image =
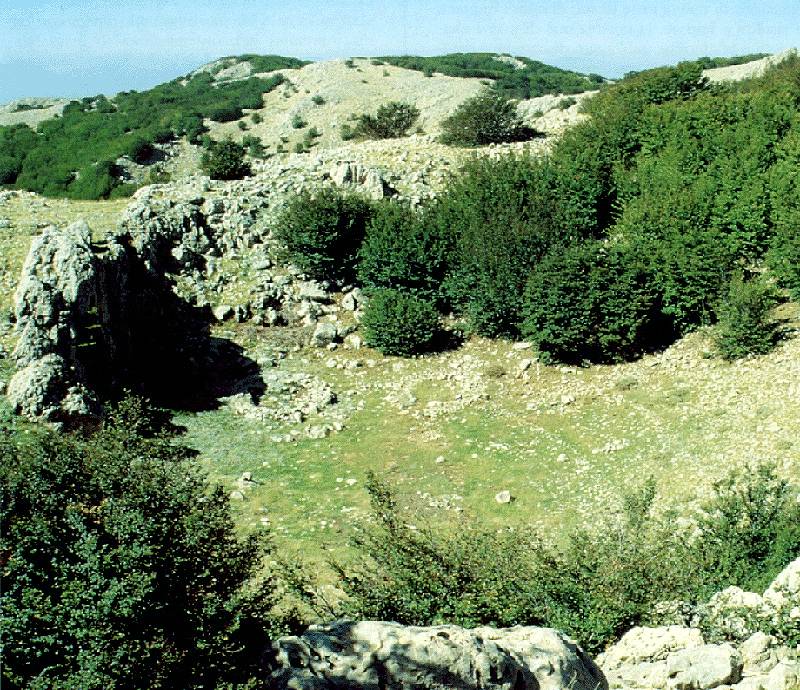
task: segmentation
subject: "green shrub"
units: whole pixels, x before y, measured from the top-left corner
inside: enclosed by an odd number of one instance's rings
[[[260,124],[263,122],[263,118],[261,114],[257,112],[251,114],[251,122],[256,125]]]
[[[144,164],[154,155],[154,148],[152,143],[141,137],[135,137],[128,145],[126,149],[126,153],[135,163]]]
[[[292,118],[291,123],[292,129],[301,129],[307,126],[308,123],[303,119],[301,115],[295,114]]]
[[[340,128],[340,136],[343,141],[348,141],[352,140],[356,137],[356,133],[351,125],[347,123],[343,123]]]
[[[546,161],[528,156],[510,155],[495,159],[480,157],[467,164],[460,175],[454,178],[426,213],[425,221],[434,237],[451,238],[454,247],[452,263],[444,287],[452,305],[468,316],[474,330],[485,336],[516,335],[520,324],[524,290],[531,269],[555,241],[561,241],[561,234],[554,221],[555,201],[552,169]]]
[[[89,200],[96,199],[108,199],[119,184],[115,165],[109,161],[102,161],[94,165],[90,165],[79,171],[75,179],[69,186],[68,197],[75,199]]]
[[[432,304],[415,296],[391,289],[379,289],[371,292],[369,301],[364,313],[361,324],[364,333],[365,343],[387,355],[410,356],[428,351],[433,345],[441,330],[439,316]]]
[[[459,624],[465,627],[531,625],[554,627],[572,636],[592,655],[603,650],[633,626],[650,623],[655,603],[669,599],[704,604],[712,593],[733,584],[759,592],[800,552],[800,507],[790,486],[776,477],[774,467],[766,465],[746,473],[735,473],[715,486],[715,494],[699,506],[698,535],[694,538],[675,528],[675,515],[655,513],[656,486],[651,480],[622,498],[620,510],[595,517],[596,528],[572,530],[557,546],[548,546],[535,529],[498,530],[464,517],[433,527],[418,510],[401,509],[395,490],[370,474],[367,480],[373,513],[352,538],[357,558],[333,565],[346,598],[332,608],[315,596],[307,575],[290,567],[290,586],[323,615],[355,619],[394,620],[407,625]],[[796,639],[797,629],[786,630],[770,629],[786,640]]]
[[[597,241],[565,247],[555,247],[533,270],[525,294],[523,334],[534,342],[541,352],[559,361],[578,363],[584,360],[599,362],[625,360],[637,355],[671,334],[662,330],[660,303],[646,260],[636,251],[624,246],[606,247]]]
[[[394,101],[380,106],[375,116],[364,114],[358,116],[357,123],[353,131],[355,137],[371,139],[386,139],[406,136],[413,125],[419,117],[420,111],[412,104]]]
[[[256,158],[262,157],[264,153],[264,147],[260,138],[253,135],[245,135],[242,140],[242,145],[250,156]]]
[[[292,261],[312,278],[343,283],[352,282],[355,276],[356,257],[365,235],[365,230],[373,209],[372,204],[360,196],[344,194],[336,190],[325,189],[315,194],[307,192],[291,199],[275,225],[275,237],[284,244]]]
[[[385,201],[377,205],[366,230],[366,235],[358,257],[358,277],[362,284],[369,288],[396,288],[426,300],[440,302],[444,299],[442,285],[452,259],[452,238],[450,233],[443,234],[435,224],[427,222],[423,216],[405,205],[390,201]]]
[[[320,106],[324,104],[326,102],[324,97],[318,94],[317,94],[312,97],[312,101],[315,105]]]
[[[241,179],[251,173],[250,166],[244,161],[245,151],[243,146],[229,139],[218,142],[211,142],[209,149],[202,155],[201,166],[204,172],[209,175],[212,179],[225,180]]]
[[[229,122],[237,120],[244,116],[241,106],[230,104],[215,107],[209,111],[207,116],[212,120],[218,122]]]
[[[723,358],[730,361],[750,355],[765,354],[774,348],[778,338],[777,325],[773,317],[773,310],[777,303],[777,297],[773,287],[762,278],[756,278],[745,281],[741,275],[735,275],[731,282],[726,296],[717,309],[718,321],[714,338],[717,349]]]
[[[247,125],[245,121],[241,120],[239,120],[237,124],[239,130],[243,131],[243,132],[247,130]]]
[[[260,654],[268,631],[268,614],[272,601],[270,580],[259,576],[270,548],[263,531],[246,538],[239,537],[223,487],[210,488],[190,457],[192,451],[174,444],[164,429],[165,419],[146,410],[136,401],[127,401],[114,410],[99,431],[85,436],[40,429],[26,432],[4,427],[0,433],[0,507],[3,589],[2,594],[3,686],[22,688],[226,688],[258,678]]]
[[[537,135],[535,131],[525,126],[517,112],[516,102],[488,89],[461,104],[456,111],[442,122],[442,133],[440,138],[442,143],[459,146],[481,146],[493,143],[503,143],[530,139]]]
[[[800,302],[800,181],[796,172],[800,164],[800,126],[795,125],[779,148],[778,159],[769,174],[769,188],[774,232],[768,256],[768,263],[781,285],[789,290],[792,299]]]

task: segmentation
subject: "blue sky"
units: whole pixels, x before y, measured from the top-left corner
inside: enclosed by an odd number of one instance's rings
[[[215,57],[246,52],[284,54],[310,59],[386,54],[437,54],[460,51],[496,51],[524,55],[560,66],[614,77],[628,71],[701,56],[769,52],[800,46],[800,0],[693,0],[629,1],[513,0],[372,0],[0,0],[0,102],[23,96],[79,96],[145,88],[180,75]]]

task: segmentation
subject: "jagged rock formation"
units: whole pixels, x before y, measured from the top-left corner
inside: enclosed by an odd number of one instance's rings
[[[605,690],[607,685],[600,670],[577,645],[555,630],[532,627],[518,627],[507,629],[478,628],[469,630],[455,626],[409,627],[383,622],[339,622],[309,628],[302,636],[281,638],[274,643],[275,669],[270,679],[270,688],[311,690],[329,688],[376,690],[389,687],[398,690],[490,689],[505,690]]]
[[[717,594],[705,605],[678,615],[685,619],[682,624],[650,628],[638,627],[631,630],[615,645],[597,659],[613,690],[669,690],[726,688],[732,690],[796,690],[800,685],[800,651],[781,643],[770,631],[784,635],[800,635],[800,558],[782,572],[762,595],[743,592],[740,588],[731,587]],[[685,607],[672,605],[668,608],[680,613]]]

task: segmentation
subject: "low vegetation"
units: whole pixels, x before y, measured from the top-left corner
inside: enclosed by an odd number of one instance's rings
[[[420,115],[420,111],[413,104],[395,101],[380,106],[377,110],[376,115],[362,114],[357,117],[355,126],[352,130],[350,138],[375,139],[388,139],[406,136]]]
[[[270,625],[268,613],[273,602],[272,583],[260,574],[271,548],[264,532],[239,537],[224,490],[209,486],[191,459],[191,451],[171,441],[166,415],[150,411],[137,400],[129,400],[112,410],[99,430],[85,434],[65,434],[42,429],[17,429],[15,421],[3,420],[0,443],[0,518],[2,522],[2,635],[4,640],[3,679],[10,687],[41,688],[177,687],[190,688],[238,687],[258,676],[259,656]]]
[[[353,539],[356,561],[331,563],[348,598],[336,605],[318,597],[312,579],[294,566],[287,568],[295,591],[322,617],[396,621],[409,625],[459,624],[465,627],[539,625],[566,631],[591,653],[598,653],[632,627],[651,621],[657,601],[705,602],[712,593],[734,583],[750,591],[761,591],[800,550],[800,509],[788,484],[777,477],[773,466],[763,464],[750,473],[734,473],[716,485],[714,496],[702,506],[694,539],[676,528],[671,516],[656,517],[652,510],[657,488],[651,481],[625,498],[621,512],[596,518],[594,530],[578,529],[565,536],[557,547],[533,527],[491,530],[465,517],[448,524],[430,525],[403,510],[392,487],[372,475],[367,484],[372,506],[371,517]],[[797,633],[784,640],[793,644]]]
[[[382,353],[388,355],[409,356],[430,350],[440,334],[439,316],[433,304],[417,297],[394,289],[383,288],[373,291],[362,319],[362,327],[366,343]]]
[[[80,199],[108,198],[130,194],[135,187],[122,183],[115,162],[121,156],[130,155],[133,146],[141,143],[150,146],[184,136],[191,142],[197,142],[206,129],[204,119],[225,122],[242,118],[244,108],[261,108],[264,95],[286,81],[280,73],[266,79],[256,78],[215,84],[211,73],[199,73],[185,79],[178,79],[142,92],[123,92],[110,99],[102,95],[71,102],[60,117],[41,122],[35,132],[24,126],[0,127],[0,183],[37,192],[47,196]],[[304,64],[291,58],[271,57],[263,66],[273,69],[298,67]]]
[[[213,179],[224,180],[240,179],[250,174],[251,170],[249,165],[245,160],[245,147],[229,139],[218,142],[211,142],[203,155],[201,162],[201,169]],[[252,140],[249,144],[251,151],[256,145]]]
[[[380,58],[383,62],[399,67],[420,71],[429,76],[436,72],[449,76],[493,79],[492,88],[508,97],[520,99],[527,99],[549,94],[575,94],[595,88],[605,80],[597,74],[585,75],[561,69],[531,59],[491,53],[458,53],[432,57],[410,56],[389,56]]]

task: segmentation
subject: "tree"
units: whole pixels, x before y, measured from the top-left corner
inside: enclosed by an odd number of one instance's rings
[[[353,136],[376,139],[385,139],[402,137],[406,135],[421,113],[413,104],[395,101],[379,106],[375,116],[364,114],[360,115]]]
[[[223,487],[210,489],[189,456],[191,451],[174,444],[166,429],[164,417],[147,409],[139,400],[127,400],[114,409],[97,432],[87,435],[73,435],[38,429],[31,434],[4,428],[0,434],[0,520],[3,526],[0,554],[3,581],[1,633],[5,643],[3,677],[9,688],[212,688],[245,681],[253,675],[267,634],[267,612],[271,604],[270,580],[254,579],[270,549],[263,531],[244,539],[238,536]]]
[[[208,151],[203,154],[200,167],[213,179],[226,180],[240,179],[251,174],[250,166],[246,163],[244,147],[230,139],[226,139],[220,142],[212,142]]]

